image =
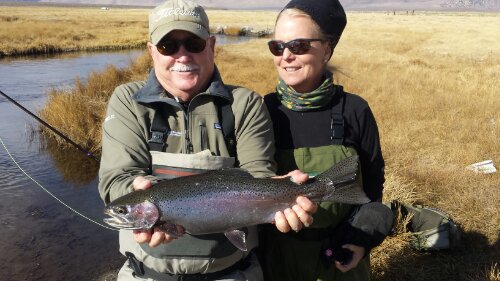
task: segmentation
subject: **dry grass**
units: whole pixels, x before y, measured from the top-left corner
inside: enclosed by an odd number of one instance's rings
[[[0,6],[0,55],[16,55],[42,53],[53,53],[65,51],[135,48],[144,46],[148,39],[147,30],[147,9],[119,9],[101,10],[96,7],[91,8],[85,7],[74,7],[70,9],[65,7],[39,6]]]
[[[220,26],[225,27],[235,27],[233,26],[242,27],[252,28],[255,30],[260,30],[273,29],[276,15],[276,12],[270,11],[245,11],[223,10],[207,10],[207,14],[210,20],[211,27],[216,27]]]
[[[452,251],[424,253],[417,252],[408,246],[409,234],[402,232],[400,223],[398,234],[389,238],[372,252],[373,280],[500,280],[498,262],[500,258],[499,232],[500,228],[500,174],[478,175],[464,169],[468,164],[492,158],[498,169],[500,161],[500,103],[498,95],[500,88],[500,37],[496,36],[500,18],[499,14],[441,14],[433,13],[410,16],[395,16],[378,13],[349,13],[348,18],[349,24],[331,62],[338,70],[335,77],[348,91],[356,93],[368,100],[379,124],[383,150],[387,166],[387,177],[384,202],[396,199],[409,203],[419,203],[440,208],[450,213],[463,229],[462,244]],[[73,130],[84,132],[81,136],[70,134],[72,138],[80,139],[82,144],[87,143],[96,152],[100,144],[86,140],[100,140],[99,129],[106,100],[114,86],[130,78],[131,71],[108,70],[88,80],[99,81],[101,76],[106,76],[106,87],[90,82],[82,87],[81,83],[76,86],[76,95],[53,93],[47,105],[45,119],[55,112],[66,115],[81,107],[93,112],[74,112],[74,119],[89,119],[82,124],[70,120],[71,125],[79,124],[83,129],[64,127],[63,123],[53,125],[68,132]],[[257,39],[247,43],[217,48],[216,61],[226,82],[250,87],[263,94],[272,91],[277,80],[270,55],[266,48],[265,39]],[[140,72],[144,75],[147,62],[141,62]],[[62,96],[65,102],[55,103],[56,96]],[[77,97],[89,91],[89,98]],[[50,123],[63,119],[56,116]],[[92,136],[86,138],[87,132],[95,132]],[[80,106],[70,106],[72,101]]]
[[[338,47],[333,62],[347,75],[338,75],[338,79],[348,90],[359,93],[369,101],[380,124],[384,153],[387,159],[389,168],[398,169],[398,174],[423,188],[426,192],[419,191],[422,200],[447,209],[461,222],[467,219],[458,215],[474,211],[473,206],[485,206],[473,213],[482,213],[488,233],[497,235],[499,227],[498,198],[499,178],[498,174],[488,176],[472,174],[463,168],[469,164],[486,159],[493,159],[500,163],[500,106],[498,94],[500,87],[500,38],[492,35],[500,20],[500,16],[466,15],[423,15],[411,17],[387,17],[377,14],[355,14],[350,17],[350,23],[342,42]],[[477,196],[473,201],[463,202],[464,193]],[[442,190],[435,188],[444,184],[448,186]],[[492,243],[498,238],[491,235]],[[424,27],[417,22],[427,22]]]
[[[464,231],[462,246],[450,253],[431,253],[415,255],[403,249],[392,253],[386,261],[375,268],[377,280],[493,280],[498,271],[496,264],[500,259],[499,237],[500,223],[500,174],[478,175],[464,169],[466,165],[486,159],[493,159],[496,164],[500,163],[500,104],[498,94],[500,87],[500,38],[493,35],[500,22],[499,14],[425,14],[413,16],[390,16],[379,14],[350,14],[348,27],[332,61],[344,74],[337,75],[337,80],[349,90],[360,94],[368,100],[379,123],[384,155],[387,161],[388,181],[385,201],[390,199],[394,190],[408,187],[398,184],[399,178],[413,186],[410,190],[417,195],[416,201],[446,210],[460,223]],[[383,250],[392,240],[388,239],[378,251]],[[392,186],[392,180],[396,180],[396,185]]]
[[[47,106],[41,109],[39,112],[40,117],[53,126],[61,130],[74,141],[87,149],[95,155],[100,155],[101,125],[105,112],[107,102],[112,92],[117,85],[134,80],[141,80],[145,79],[151,65],[150,56],[146,53],[135,61],[126,69],[119,69],[111,65],[101,72],[92,72],[84,83],[78,77],[72,89],[52,89],[48,94]],[[64,140],[57,138],[58,142],[62,145],[67,144]],[[42,131],[51,135],[53,134],[42,126]]]
[[[239,36],[244,35],[243,32],[245,31],[240,28],[232,26],[231,26],[223,29],[223,34],[234,36]]]
[[[112,8],[108,10],[102,10],[98,7],[89,7],[37,6],[12,6],[0,4],[0,53],[0,57],[5,56],[53,53],[77,51],[124,49],[144,47],[148,39],[148,17],[149,9]],[[247,11],[241,12],[210,10],[206,12],[211,19],[211,32],[216,33],[220,27],[228,35],[255,35],[251,31],[256,33],[271,30],[274,16],[272,12],[255,12]]]

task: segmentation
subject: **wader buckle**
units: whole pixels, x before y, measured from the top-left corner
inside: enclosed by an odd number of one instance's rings
[[[151,131],[151,139],[148,141],[151,143],[163,144],[164,142],[164,133],[162,132],[155,131]]]
[[[125,252],[125,254],[128,260],[129,264],[128,266],[134,271],[134,276],[142,277],[146,274],[145,273],[142,262],[140,262],[136,259],[135,255],[129,252]]]

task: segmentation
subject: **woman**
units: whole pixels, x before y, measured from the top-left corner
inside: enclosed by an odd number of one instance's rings
[[[297,232],[284,234],[270,228],[265,231],[264,261],[268,280],[369,280],[369,250],[382,242],[392,226],[392,214],[389,209],[380,203],[384,180],[384,166],[376,122],[367,102],[358,96],[344,92],[342,87],[333,84],[332,73],[326,68],[346,23],[346,15],[338,0],[291,0],[278,15],[273,41],[268,42],[280,79],[275,92],[266,96],[265,101],[271,114],[274,126],[277,150],[278,174],[284,174],[297,168],[312,175],[321,173],[344,158],[358,154],[360,159],[360,165],[364,190],[373,202],[362,206],[355,206],[330,202],[320,202],[312,227]]]

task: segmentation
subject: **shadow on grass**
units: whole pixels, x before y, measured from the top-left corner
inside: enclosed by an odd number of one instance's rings
[[[461,240],[458,246],[451,250],[438,251],[432,252],[419,252],[413,249],[408,245],[396,252],[390,253],[388,259],[383,265],[384,268],[373,268],[375,281],[401,281],[405,280],[420,281],[453,281],[457,280],[466,281],[489,281],[498,280],[498,261],[500,261],[500,243],[498,237],[495,243],[490,244],[485,236],[478,232],[472,231],[470,232],[463,232]]]

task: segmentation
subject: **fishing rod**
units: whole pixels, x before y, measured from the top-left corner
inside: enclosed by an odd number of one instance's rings
[[[6,94],[0,90],[0,94],[15,105],[27,113],[38,121],[45,126],[51,130],[56,134],[74,146],[88,157],[94,160],[99,163],[99,161],[92,153],[76,143],[52,126],[37,116],[17,102]]]

